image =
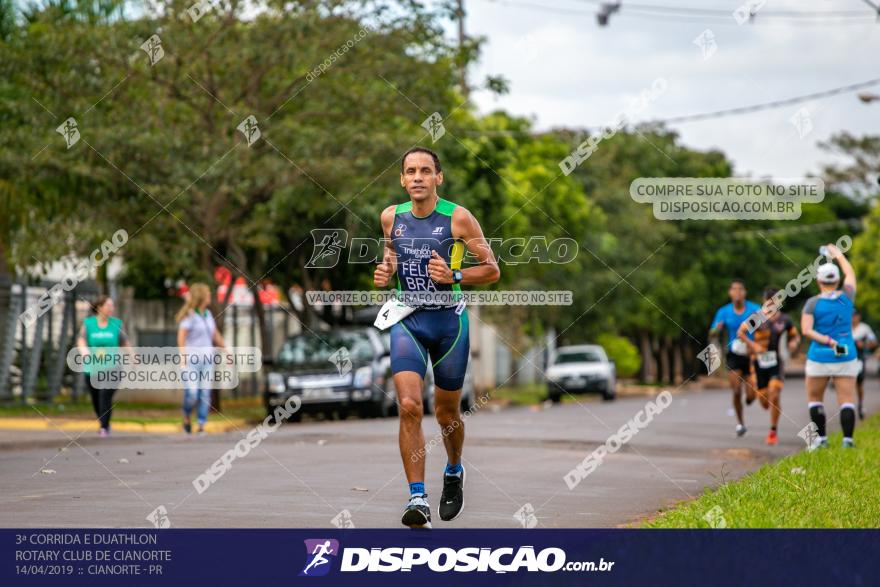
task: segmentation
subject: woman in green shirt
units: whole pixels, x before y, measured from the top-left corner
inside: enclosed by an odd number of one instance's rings
[[[100,296],[92,306],[94,315],[85,319],[76,344],[84,356],[90,356],[91,360],[86,362],[84,369],[86,376],[86,383],[90,393],[94,410],[100,424],[99,436],[105,437],[109,434],[115,388],[110,388],[104,383],[99,389],[93,385],[92,376],[99,372],[114,368],[113,365],[103,365],[94,359],[103,355],[102,348],[131,347],[123,328],[123,322],[114,316],[114,301],[107,296]]]

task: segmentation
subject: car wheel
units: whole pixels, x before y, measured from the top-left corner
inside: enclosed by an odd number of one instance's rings
[[[616,386],[613,381],[602,393],[603,401],[611,401],[615,399],[616,395]]]
[[[372,403],[368,406],[361,408],[362,417],[371,418],[387,418],[390,414],[390,406],[387,399],[383,395],[379,401]]]
[[[558,388],[552,387],[548,389],[548,397],[551,402],[556,403],[561,403],[562,392]]]
[[[300,422],[302,418],[302,413],[299,411],[297,411],[292,414],[286,418],[282,419],[281,423],[288,422]],[[269,424],[273,425],[277,423],[273,409],[267,409],[267,415],[269,420]]]
[[[467,394],[463,393],[461,403],[461,412],[470,412],[474,407],[474,403],[472,394]]]
[[[423,411],[424,415],[429,415],[434,413],[434,400],[433,391],[428,392],[427,388],[424,393],[425,395],[423,402]]]

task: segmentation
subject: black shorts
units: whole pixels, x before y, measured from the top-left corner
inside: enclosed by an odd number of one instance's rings
[[[775,378],[783,382],[783,378],[780,363],[775,366],[768,368],[762,368],[756,365],[755,369],[756,373],[757,389],[763,389],[768,387],[771,380]]]
[[[865,378],[866,366],[866,362],[864,358],[860,358],[860,360],[862,367],[857,377],[857,384],[863,384]]]
[[[731,371],[737,370],[741,372],[744,376],[750,374],[751,362],[750,357],[746,355],[741,355],[728,351],[726,358],[727,369]]]

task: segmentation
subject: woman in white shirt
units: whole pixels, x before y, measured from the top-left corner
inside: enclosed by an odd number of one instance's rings
[[[182,375],[184,386],[183,415],[183,429],[188,434],[192,432],[191,415],[194,405],[198,404],[197,414],[199,434],[203,434],[210,405],[212,369],[212,359],[215,346],[226,348],[222,334],[218,331],[213,317],[208,307],[211,301],[211,292],[209,287],[202,283],[195,283],[190,288],[187,299],[176,317],[179,324],[177,341],[184,363]]]

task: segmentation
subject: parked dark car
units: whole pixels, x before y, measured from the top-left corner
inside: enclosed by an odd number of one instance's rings
[[[364,326],[321,332],[319,336],[312,333],[303,333],[287,339],[277,357],[268,363],[264,403],[268,414],[273,416],[275,407],[282,405],[293,395],[301,397],[302,407],[288,419],[299,422],[303,413],[322,413],[329,417],[335,413],[343,417],[354,411],[361,417],[385,417],[397,414],[397,398],[390,367],[390,338],[388,332],[381,332],[373,327]],[[475,405],[475,390],[471,373],[468,369],[463,387],[461,402],[462,411],[470,410]],[[428,367],[423,394],[423,407],[426,414],[433,413],[434,384],[432,370]],[[338,354],[340,349],[347,349],[342,354]]]
[[[335,412],[344,417],[353,411],[364,417],[388,416],[396,404],[395,392],[389,386],[391,374],[389,354],[378,331],[370,326],[322,332],[318,335],[311,333],[303,333],[289,338],[268,368],[264,400],[267,411],[271,416],[276,406],[283,405],[293,394],[301,397],[302,407],[289,420],[298,421],[304,413],[323,413],[330,416]]]

